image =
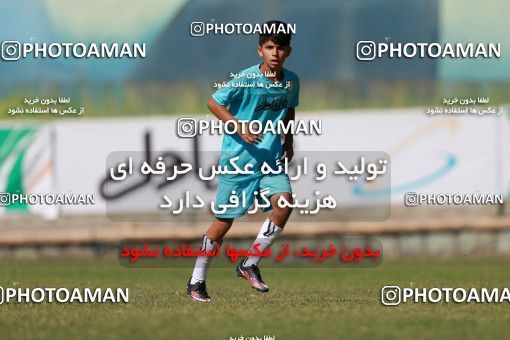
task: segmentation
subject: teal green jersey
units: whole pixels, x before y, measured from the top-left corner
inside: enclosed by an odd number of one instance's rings
[[[283,68],[283,79],[279,82],[272,82],[261,72],[258,64],[236,74],[229,82],[215,92],[211,97],[220,105],[228,107],[230,113],[240,121],[259,121],[262,128],[266,127],[268,121],[272,121],[274,127],[285,118],[288,109],[297,107],[299,103],[299,79],[297,75]],[[224,134],[220,159],[220,166],[233,169],[230,165],[230,158],[240,157],[234,162],[243,169],[247,163],[253,164],[254,175],[222,175],[222,179],[233,181],[247,180],[261,175],[260,168],[264,162],[275,167],[276,161],[282,157],[281,135],[269,132],[264,134],[261,142],[257,144],[248,144],[242,140],[239,134]]]

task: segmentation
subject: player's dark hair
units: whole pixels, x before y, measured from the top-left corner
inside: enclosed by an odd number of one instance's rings
[[[281,21],[273,20],[268,21],[262,25],[262,32],[259,36],[259,46],[263,45],[266,42],[270,40],[274,43],[279,45],[283,47],[287,47],[290,46],[291,37],[291,33],[276,33],[281,24],[287,27],[287,24]],[[264,27],[271,27],[273,26],[276,28],[270,32],[265,32]]]

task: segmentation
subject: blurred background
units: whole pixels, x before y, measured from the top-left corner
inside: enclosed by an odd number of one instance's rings
[[[13,62],[0,61],[0,193],[64,193],[95,194],[95,206],[34,206],[14,204],[0,208],[0,256],[8,258],[65,257],[99,257],[114,252],[119,241],[126,239],[149,240],[162,239],[197,240],[209,225],[209,220],[191,213],[178,220],[157,207],[163,193],[180,193],[189,186],[214,198],[215,188],[201,185],[196,177],[189,176],[176,186],[161,186],[153,182],[136,192],[113,198],[104,187],[111,153],[151,151],[154,158],[162,152],[176,160],[195,160],[205,158],[203,152],[220,150],[219,136],[201,136],[190,139],[178,138],[175,124],[180,117],[209,118],[206,104],[217,82],[228,80],[230,74],[258,63],[256,35],[222,35],[190,36],[190,23],[260,23],[274,19],[297,24],[297,32],[292,41],[293,50],[284,67],[299,74],[301,87],[296,119],[322,119],[322,136],[295,136],[295,148],[302,154],[328,152],[324,157],[343,152],[384,152],[391,160],[391,185],[368,186],[354,183],[343,190],[337,216],[302,220],[295,212],[285,233],[291,237],[344,236],[374,237],[382,241],[385,259],[412,256],[448,257],[510,255],[510,214],[506,204],[422,206],[410,207],[404,205],[405,192],[432,194],[500,194],[508,200],[510,193],[510,56],[507,51],[510,41],[505,22],[510,5],[505,0],[492,0],[482,3],[472,0],[383,1],[268,1],[184,0],[140,2],[129,0],[120,3],[99,1],[26,0],[0,5],[0,41],[13,40],[22,42],[147,43],[147,57],[135,59],[25,59]],[[383,58],[368,62],[356,60],[356,42],[365,40],[377,42],[501,43],[502,58],[476,59]],[[9,114],[9,109],[26,107],[25,98],[70,98],[72,106],[85,109],[82,115]],[[445,98],[488,98],[488,103],[476,108],[495,108],[499,114],[426,114],[427,108],[445,107]],[[234,240],[252,239],[263,219],[260,215],[241,219],[228,235]],[[356,219],[343,216],[344,211],[355,211]]]

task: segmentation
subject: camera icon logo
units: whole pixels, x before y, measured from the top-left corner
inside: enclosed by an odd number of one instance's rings
[[[17,41],[4,41],[1,46],[1,56],[3,60],[8,61],[15,61],[20,59],[21,57],[21,44]]]
[[[409,207],[414,207],[418,205],[418,194],[414,192],[409,192],[404,195],[404,204]]]
[[[203,36],[205,33],[205,26],[204,22],[192,22],[190,25],[190,32],[192,36]]]
[[[367,61],[374,60],[376,56],[376,46],[375,42],[371,41],[359,41],[356,46],[356,56],[358,60],[363,61]]]
[[[0,207],[6,207],[10,205],[11,203],[11,198],[9,193],[0,193]]]
[[[177,122],[177,133],[179,137],[184,138],[192,138],[196,136],[197,134],[197,123],[195,119],[191,118],[180,118]]]
[[[381,290],[381,301],[383,305],[388,306],[395,306],[400,304],[401,300],[401,291],[400,287],[396,286],[384,286]]]

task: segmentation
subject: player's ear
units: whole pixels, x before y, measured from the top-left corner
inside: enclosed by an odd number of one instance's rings
[[[287,53],[286,57],[287,57],[291,54],[292,50],[292,47],[288,46],[287,49]]]
[[[261,57],[263,57],[262,52],[262,48],[259,44],[257,47],[257,50],[259,57],[263,58]]]

